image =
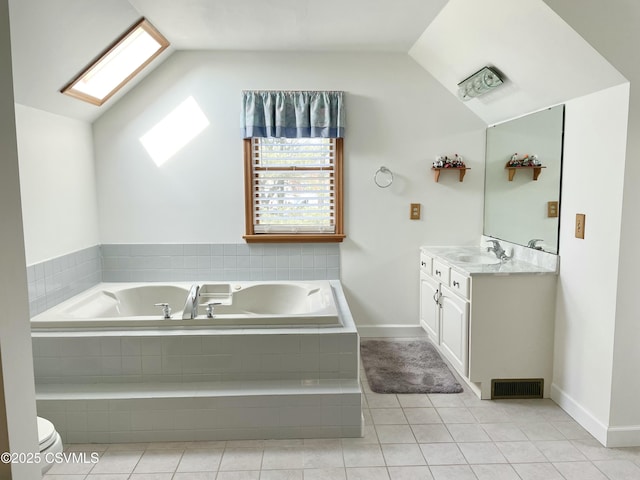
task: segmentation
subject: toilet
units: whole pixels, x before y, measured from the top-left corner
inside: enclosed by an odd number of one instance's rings
[[[55,458],[55,454],[61,453],[63,449],[62,439],[51,422],[41,417],[37,417],[37,421],[40,456],[42,468],[42,475],[46,472],[53,466]]]

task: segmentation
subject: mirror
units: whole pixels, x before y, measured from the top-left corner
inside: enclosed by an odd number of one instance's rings
[[[484,235],[527,246],[531,240],[540,239],[536,247],[557,255],[558,249],[559,217],[561,181],[561,169],[563,142],[564,105],[560,105],[487,128],[485,179]],[[513,158],[513,166],[507,164]],[[530,163],[539,163],[538,167]]]

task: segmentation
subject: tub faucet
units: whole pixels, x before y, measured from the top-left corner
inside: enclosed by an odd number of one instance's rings
[[[494,245],[491,247],[487,247],[487,251],[490,252],[494,252],[497,258],[503,261],[509,260],[511,257],[507,255],[506,251],[505,251],[497,240],[486,240]]]
[[[187,297],[183,311],[182,319],[193,319],[197,317],[198,309],[198,299],[200,287],[198,284],[193,284],[190,289]]]

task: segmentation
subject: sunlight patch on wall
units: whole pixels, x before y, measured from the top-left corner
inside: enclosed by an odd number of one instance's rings
[[[210,123],[193,97],[190,96],[140,138],[140,141],[158,167],[162,165],[204,130]]]

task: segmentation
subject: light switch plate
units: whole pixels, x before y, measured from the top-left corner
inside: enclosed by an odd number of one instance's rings
[[[419,220],[421,217],[421,204],[417,203],[414,203],[410,204],[410,219],[413,220]]]
[[[585,218],[586,218],[585,214],[576,214],[575,235],[575,237],[580,239],[584,239],[585,229]]]

